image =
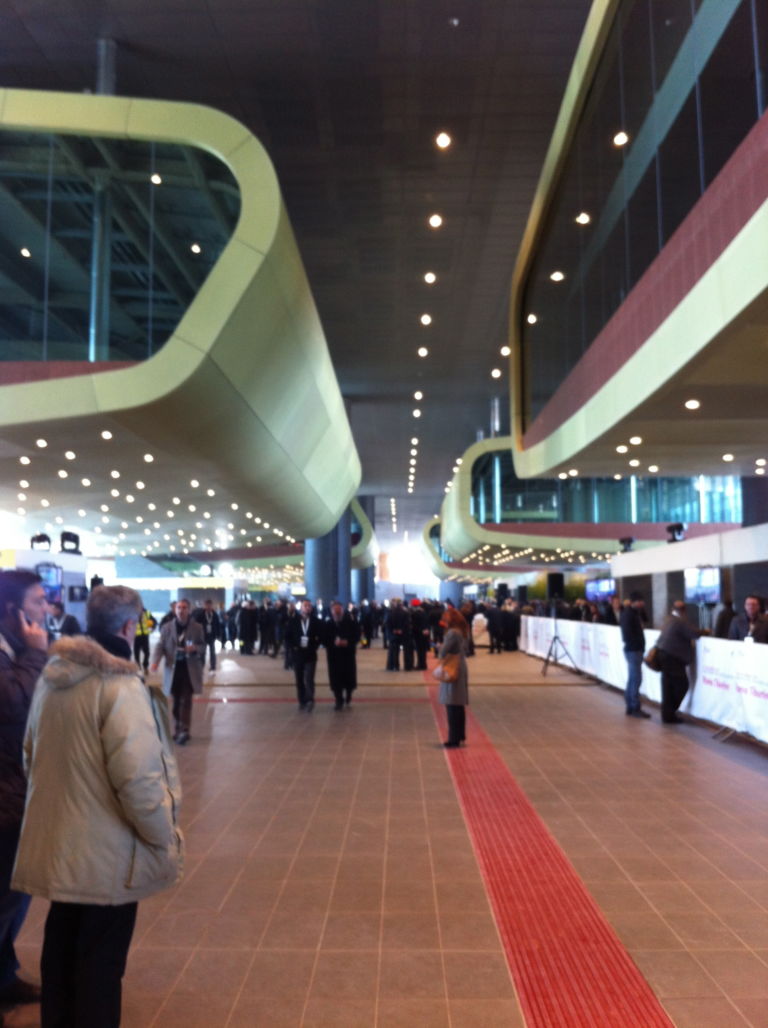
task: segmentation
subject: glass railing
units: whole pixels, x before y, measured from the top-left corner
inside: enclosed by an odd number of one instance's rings
[[[119,139],[0,131],[0,361],[137,361],[153,355],[169,338],[233,232],[240,210],[239,190],[229,169],[216,158],[198,148]]]
[[[522,340],[525,421],[528,425],[555,392],[749,132],[765,112],[768,99],[768,4],[754,0],[621,0],[574,135],[524,287],[519,336]]]
[[[740,478],[733,476],[699,476],[688,478],[627,475],[618,480],[611,478],[568,478],[564,480],[518,479],[515,474],[511,455],[507,450],[485,454],[475,461],[472,470],[471,514],[478,523],[487,525],[519,522],[614,523],[677,522],[686,523],[742,523],[742,499]]]

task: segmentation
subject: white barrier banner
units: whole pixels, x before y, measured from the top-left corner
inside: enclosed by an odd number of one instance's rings
[[[768,645],[738,642],[704,637],[698,641],[695,677],[682,709],[721,726],[748,733],[768,743]],[[524,651],[567,667],[574,666],[581,671],[622,690],[626,687],[627,669],[619,627],[584,622],[522,616],[520,646]],[[641,693],[652,701],[661,702],[660,675],[643,666]],[[655,644],[660,632],[648,628],[645,632],[646,652]]]

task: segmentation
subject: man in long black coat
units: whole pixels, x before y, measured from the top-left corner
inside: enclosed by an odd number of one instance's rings
[[[335,710],[340,710],[351,701],[352,692],[356,689],[356,647],[360,637],[360,628],[358,623],[350,612],[345,612],[341,604],[334,601],[331,605],[331,616],[324,623],[323,643],[326,649],[330,687],[335,696]]]

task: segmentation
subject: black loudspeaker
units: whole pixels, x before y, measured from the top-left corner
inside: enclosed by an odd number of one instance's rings
[[[528,585],[518,585],[517,588],[517,602],[523,605],[527,604],[528,600]]]
[[[564,594],[564,577],[563,573],[554,572],[547,575],[547,600],[558,599],[562,599]]]
[[[90,591],[104,584],[104,580],[99,576],[95,575],[91,577],[90,584]]]
[[[496,589],[496,601],[499,606],[510,596],[508,584],[501,582]]]

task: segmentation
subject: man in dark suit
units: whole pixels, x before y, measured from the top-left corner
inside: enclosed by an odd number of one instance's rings
[[[295,678],[299,709],[311,712],[314,706],[315,678],[317,651],[323,640],[323,624],[313,612],[312,603],[306,599],[301,602],[300,609],[287,621],[285,638],[286,646],[292,647],[293,659],[293,667]]]
[[[350,612],[345,612],[341,604],[334,601],[331,605],[331,615],[323,624],[324,631],[323,642],[326,649],[330,687],[335,697],[335,710],[342,710],[346,701],[347,706],[351,701],[352,692],[356,689],[356,647],[360,637],[360,628],[358,622]]]
[[[209,598],[204,601],[203,609],[195,611],[195,620],[199,622],[203,628],[206,649],[209,655],[209,663],[211,672],[216,670],[216,650],[215,645],[220,636],[221,630],[221,624],[218,614],[214,608],[213,600]]]

